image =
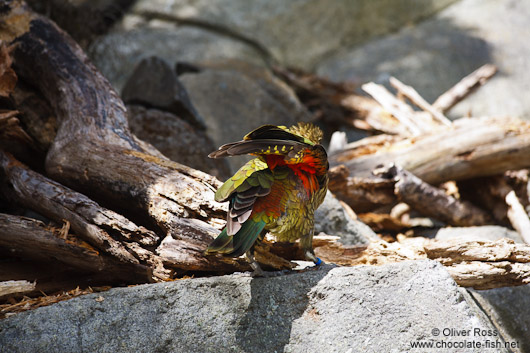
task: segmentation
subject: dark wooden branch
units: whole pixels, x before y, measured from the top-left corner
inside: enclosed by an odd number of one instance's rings
[[[366,212],[373,209],[376,205],[383,205],[390,204],[396,201],[394,193],[394,181],[387,179],[377,177],[371,178],[363,178],[351,177],[349,169],[342,165],[340,165],[330,169],[329,174],[329,188],[338,198],[346,203],[350,206],[357,212]]]
[[[33,171],[17,161],[7,153],[0,150],[0,193],[7,199],[14,203],[22,205],[58,222],[66,219],[71,225],[72,230],[88,243],[121,261],[125,263],[141,266],[138,258],[125,247],[122,242],[113,238],[109,233],[114,234],[118,239],[136,240],[147,245],[154,245],[157,240],[157,235],[143,227],[139,227],[124,217],[110,210],[103,208],[85,196],[76,192]],[[147,266],[143,268],[146,275],[150,272]]]
[[[404,202],[422,214],[445,222],[448,224],[456,226],[476,226],[488,224],[492,224],[492,220],[488,213],[468,202],[458,200],[453,197],[448,195],[442,190],[426,183],[411,173],[396,166],[392,166],[386,172],[395,180],[394,191],[400,201]]]
[[[37,220],[5,214],[0,214],[0,246],[10,250],[14,255],[33,260],[52,262],[58,261],[84,272],[101,273],[110,281],[120,280],[132,283],[144,282],[148,277],[149,269],[144,266],[132,264],[124,265],[111,257],[101,254],[95,249],[72,236],[62,239],[54,230]]]
[[[18,30],[8,32],[0,28],[0,35],[12,39],[15,45],[14,56],[16,73],[26,81],[34,84],[49,102],[57,120],[57,133],[46,156],[46,173],[54,180],[122,212],[127,216],[154,224],[162,239],[168,236],[180,243],[178,260],[172,263],[170,255],[163,261],[167,266],[180,268],[184,270],[198,268],[209,271],[215,271],[219,262],[203,256],[203,252],[224,224],[226,207],[214,200],[214,193],[220,183],[217,179],[207,174],[168,160],[153,147],[135,137],[129,130],[124,104],[109,83],[90,62],[78,45],[65,33],[49,20],[33,13],[17,1],[8,5],[4,12],[0,14],[0,20],[8,21]],[[124,246],[137,257],[148,256],[133,242],[126,242]]]

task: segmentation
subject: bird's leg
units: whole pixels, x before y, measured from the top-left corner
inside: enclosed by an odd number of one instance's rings
[[[307,234],[301,237],[300,241],[300,245],[304,254],[305,259],[309,261],[311,261],[317,266],[318,266],[325,263],[324,262],[314,254],[313,246],[312,245],[314,231],[313,227],[310,232]]]
[[[264,277],[264,272],[254,258],[253,251],[254,253],[254,249],[253,247],[244,254],[249,262],[249,263],[253,270],[252,277]]]

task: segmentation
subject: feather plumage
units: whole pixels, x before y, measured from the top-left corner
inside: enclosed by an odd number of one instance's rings
[[[302,246],[307,258],[318,262],[312,251],[312,235],[314,211],[323,201],[327,188],[328,179],[327,175],[328,165],[326,152],[319,143],[322,133],[318,128],[310,124],[301,124],[288,128],[281,126],[265,125],[247,134],[242,141],[225,144],[208,156],[218,158],[244,154],[250,154],[258,156],[244,165],[217,190],[215,197],[217,201],[230,201],[226,227],[207,249],[207,254],[218,253],[234,257],[249,252],[261,233],[268,231],[282,241],[294,241],[300,238]]]

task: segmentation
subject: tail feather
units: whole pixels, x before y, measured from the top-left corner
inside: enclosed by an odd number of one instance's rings
[[[217,150],[209,154],[209,158],[217,158],[254,153],[259,154],[270,154],[287,155],[294,152],[294,153],[308,146],[306,144],[296,141],[273,139],[262,139],[260,140],[245,140],[224,145]]]
[[[227,232],[227,228],[225,228],[212,242],[204,253],[208,254],[219,253],[223,254],[232,251],[233,247],[233,236],[229,236]]]
[[[238,257],[242,255],[251,248],[265,226],[265,222],[261,220],[257,222],[251,219],[250,219],[243,223],[241,228],[237,233],[232,236],[228,235],[226,227],[210,245],[206,251],[206,254],[218,253],[234,257]]]

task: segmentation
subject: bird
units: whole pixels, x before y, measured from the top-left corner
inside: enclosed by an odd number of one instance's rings
[[[327,191],[329,165],[324,147],[320,144],[323,134],[319,127],[311,123],[299,123],[290,127],[271,125],[263,125],[244,136],[243,140],[222,145],[218,150],[209,154],[209,158],[220,158],[248,154],[256,157],[245,164],[215,192],[215,200],[219,202],[229,201],[226,226],[207,248],[205,254],[220,254],[231,257],[238,257],[245,255],[253,271],[253,276],[265,276],[264,272],[254,258],[254,245],[262,240],[268,231],[277,241],[294,242],[298,239],[305,258],[318,266],[323,263],[314,253],[312,242],[314,231],[314,212],[322,204]]]

